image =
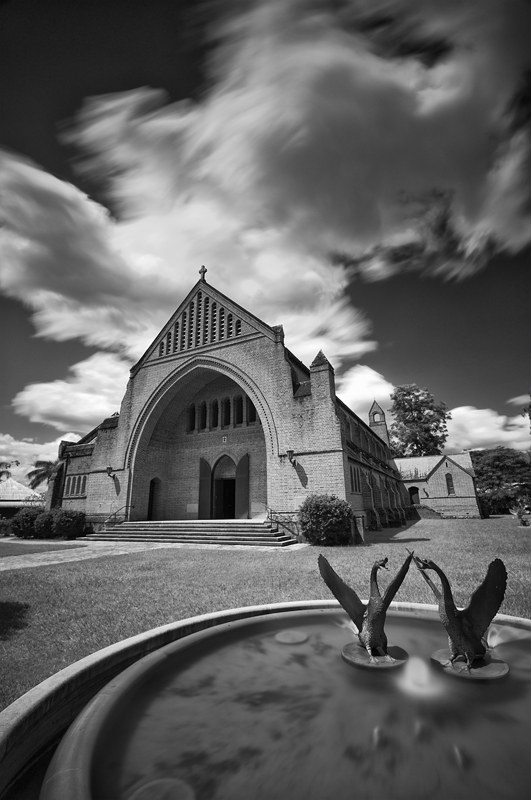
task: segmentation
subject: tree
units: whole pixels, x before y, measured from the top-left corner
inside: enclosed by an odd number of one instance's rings
[[[34,464],[35,469],[29,472],[26,476],[29,480],[29,487],[34,490],[43,483],[49,480],[55,467],[57,466],[58,460],[53,461],[47,460],[37,460]]]
[[[506,513],[521,504],[529,504],[531,500],[531,486],[530,465],[526,454],[510,448],[499,447],[492,449],[470,451],[472,462],[476,476],[476,485],[478,497],[482,505],[491,513]]]
[[[0,478],[6,478],[6,479],[11,477],[11,466],[19,466],[19,461],[15,460],[10,462],[0,462]]]
[[[390,428],[390,442],[393,453],[396,457],[434,455],[440,454],[448,436],[447,429],[447,420],[452,419],[444,402],[436,403],[432,394],[426,389],[421,389],[415,384],[407,384],[397,387],[390,397],[393,402],[391,409],[394,421]]]

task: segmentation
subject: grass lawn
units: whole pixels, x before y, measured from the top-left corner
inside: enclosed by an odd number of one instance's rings
[[[50,544],[46,542],[36,543],[31,540],[26,542],[10,540],[11,541],[0,541],[0,558],[9,556],[24,555],[43,552],[48,552],[57,550],[74,549],[88,546],[83,544]]]
[[[485,575],[488,564],[496,555],[504,560],[510,577],[501,613],[531,618],[530,528],[520,527],[513,517],[487,520],[422,520],[404,529],[391,529],[373,535],[367,547],[283,549],[267,551],[177,548],[152,550],[133,554],[0,572],[0,658],[3,666],[0,693],[1,709],[53,673],[100,648],[159,625],[210,611],[262,603],[332,597],[317,571],[317,555],[323,552],[340,575],[364,597],[368,594],[369,571],[375,559],[389,556],[390,573],[380,574],[382,585],[395,573],[410,549],[438,563],[449,577],[457,604],[462,606]],[[412,567],[398,594],[396,600],[434,603],[434,597],[416,569]]]

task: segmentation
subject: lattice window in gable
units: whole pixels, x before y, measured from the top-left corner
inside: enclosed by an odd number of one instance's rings
[[[186,346],[186,339],[187,317],[186,310],[182,315],[181,331],[180,342],[180,350],[184,350]]]
[[[180,333],[179,328],[179,321],[177,321],[174,328],[174,338],[173,351],[176,352],[179,348],[179,337]]]
[[[189,306],[188,329],[188,348],[192,347],[194,339],[193,340],[194,332],[194,319],[195,313],[194,315],[195,309],[194,302],[192,301]]]
[[[235,335],[240,337],[242,329],[242,325],[241,320],[237,319],[236,318],[235,327]]]
[[[205,297],[204,302],[203,324],[202,341],[203,345],[208,343],[209,331],[209,321],[210,303],[210,299],[207,297]]]

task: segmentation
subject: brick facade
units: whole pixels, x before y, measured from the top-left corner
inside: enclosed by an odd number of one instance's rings
[[[447,456],[441,455],[412,458],[396,458],[395,462],[401,474],[404,486],[415,504],[426,506],[444,517],[451,518],[480,518],[480,513],[477,500],[472,462],[469,453],[460,453]]]
[[[98,524],[113,513],[132,520],[157,519],[194,519],[212,516],[264,517],[267,513],[294,514],[308,493],[330,493],[348,501],[364,526],[376,513],[377,525],[393,524],[403,518],[408,497],[390,457],[384,417],[374,430],[335,396],[334,369],[320,352],[309,369],[285,348],[282,327],[271,328],[200,279],[132,371],[119,414],[108,419],[76,444],[61,443],[60,456],[64,468],[58,471],[48,497],[59,497],[62,506],[85,510],[89,519]]]

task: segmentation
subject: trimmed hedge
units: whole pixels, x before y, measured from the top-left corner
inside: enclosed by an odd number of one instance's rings
[[[85,523],[85,516],[83,512],[59,508],[52,511],[43,511],[37,508],[26,507],[19,510],[15,516],[9,521],[9,527],[11,534],[17,537],[27,539],[33,538],[40,539],[65,539],[69,540],[78,538],[84,535]]]
[[[12,535],[21,538],[26,539],[35,538],[35,533],[34,524],[36,519],[42,512],[42,508],[23,507],[11,518],[9,527]]]
[[[54,512],[50,511],[44,511],[36,518],[34,523],[35,539],[49,539],[54,538],[53,528],[54,522]]]
[[[70,540],[78,538],[84,535],[85,521],[85,516],[84,512],[66,509],[58,509],[52,513],[54,517],[53,526],[53,538],[62,538]]]
[[[323,546],[348,545],[352,543],[352,528],[353,512],[350,504],[334,495],[322,495],[312,494],[305,499],[299,510],[299,523],[303,534],[310,544]]]

